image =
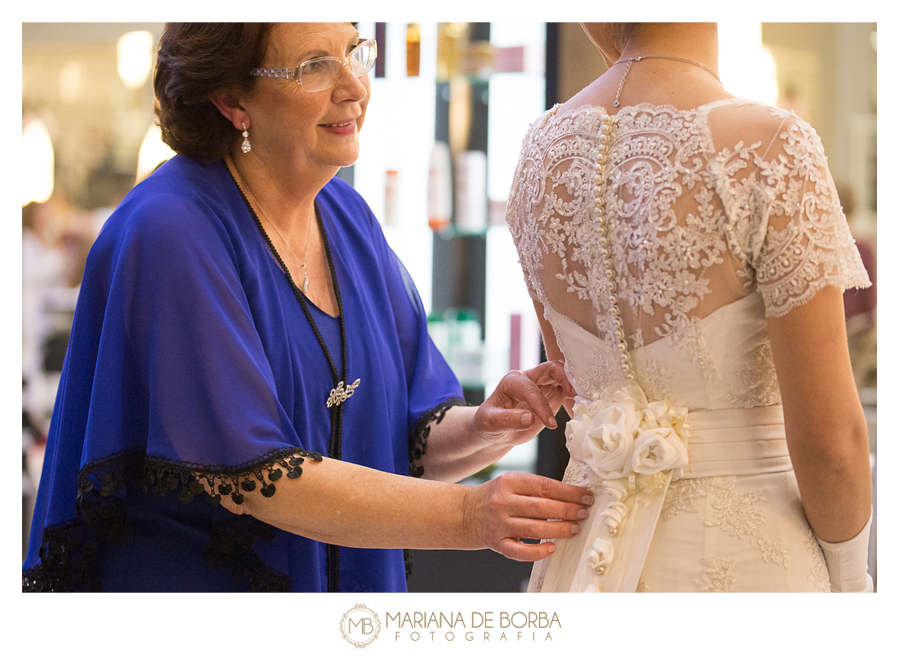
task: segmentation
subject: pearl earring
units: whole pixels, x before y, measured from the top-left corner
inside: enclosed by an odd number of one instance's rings
[[[248,138],[248,132],[245,123],[242,122],[242,126],[243,130],[242,135],[244,138],[241,148],[244,153],[248,153],[251,149],[251,145]]]

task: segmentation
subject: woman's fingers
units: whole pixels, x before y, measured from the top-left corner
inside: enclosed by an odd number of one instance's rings
[[[476,415],[476,432],[492,442],[505,435],[504,440],[520,441],[532,438],[533,434],[543,426],[553,429],[557,428],[556,412],[566,399],[574,396],[575,392],[568,380],[562,360],[544,363],[527,371],[512,371],[502,378],[496,389],[479,409]]]
[[[589,490],[531,474],[508,473],[477,487],[479,496],[477,528],[486,545],[494,550],[514,559],[543,559],[551,549],[547,546],[536,548],[532,545],[519,543],[520,538],[549,540],[572,537],[580,531],[580,521],[588,516],[586,507],[593,503],[593,496]]]
[[[548,556],[556,548],[553,540],[571,538],[580,532],[580,525],[567,522],[540,521],[531,523],[524,523],[519,527],[514,527],[500,538],[496,545],[491,548],[507,557],[521,561],[535,561]],[[539,543],[522,542],[521,539],[544,540]]]
[[[571,384],[565,371],[564,361],[549,361],[541,364],[523,373],[537,385],[542,387],[547,386],[558,387],[564,397],[574,397],[577,393]]]
[[[509,407],[525,407],[533,413],[545,425],[549,427],[556,427],[555,414],[545,394],[528,374],[517,371],[508,374],[501,381],[498,387],[498,393],[505,399],[510,401]]]
[[[496,479],[502,481],[510,487],[513,492],[526,496],[536,496],[542,498],[555,500],[587,506],[593,504],[593,494],[589,489],[582,487],[565,483],[545,477],[532,474],[520,473],[508,473]]]
[[[552,554],[556,549],[556,545],[552,542],[530,543],[525,543],[512,539],[507,538],[501,541],[498,546],[497,551],[506,557],[513,560],[534,562],[545,558]]]
[[[556,519],[579,522],[589,517],[585,505],[527,496],[519,496],[511,502],[511,509],[515,517],[529,519]]]
[[[531,410],[513,409],[484,408],[481,419],[482,429],[485,433],[500,433],[512,430],[513,431],[536,430],[543,425]]]

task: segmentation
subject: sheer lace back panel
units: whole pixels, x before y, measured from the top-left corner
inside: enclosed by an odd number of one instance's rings
[[[728,99],[687,111],[643,104],[618,111],[605,179],[594,179],[605,109],[586,105],[564,114],[554,108],[533,124],[523,144],[507,217],[531,295],[542,303],[577,389],[586,396],[622,382],[610,305],[617,298],[638,382],[653,399],[667,397],[693,408],[721,408],[778,404],[779,397],[766,334],[765,315],[782,315],[808,300],[825,285],[866,285],[868,281],[841,210],[818,138],[812,128],[793,114],[746,101]],[[593,206],[596,194],[605,194],[617,280],[609,281]]]

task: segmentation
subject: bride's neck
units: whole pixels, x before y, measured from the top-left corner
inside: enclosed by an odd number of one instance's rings
[[[635,30],[623,47],[619,59],[625,59],[647,55],[679,57],[701,62],[715,69],[718,58],[718,36],[716,23],[699,23],[659,24],[645,23]]]

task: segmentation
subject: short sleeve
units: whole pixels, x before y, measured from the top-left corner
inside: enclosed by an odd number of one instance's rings
[[[122,286],[130,288],[111,297],[127,301],[123,314],[126,334],[136,361],[134,369],[146,383],[150,396],[148,403],[148,452],[183,462],[233,468],[290,446],[300,447],[299,439],[278,400],[275,380],[241,281],[232,238],[226,228],[187,201],[184,208],[148,208],[131,246],[123,252]]]
[[[867,287],[871,284],[841,207],[820,139],[811,126],[794,115],[787,112],[767,151],[758,160],[758,186],[750,195],[750,205],[756,204],[754,219],[748,226],[750,233],[743,242],[749,249],[748,258],[755,273],[757,287],[763,298],[767,316],[778,317],[807,302],[823,287],[834,286],[842,290]]]
[[[108,455],[137,453],[145,456],[145,468],[165,478],[175,475],[183,492],[192,475],[227,478],[233,487],[250,480],[272,492],[271,477],[277,469],[295,478],[300,472],[297,461],[304,456],[322,458],[301,441],[277,395],[276,382],[243,286],[237,234],[203,198],[182,194],[140,194],[123,204],[111,237],[102,236],[88,264],[82,312],[76,314],[70,352],[73,358],[89,358],[91,363],[73,367],[75,373],[85,373],[91,383],[83,423],[66,420],[58,425],[81,436],[84,444],[80,466],[91,474]],[[77,403],[83,385],[67,381],[66,397]]]

